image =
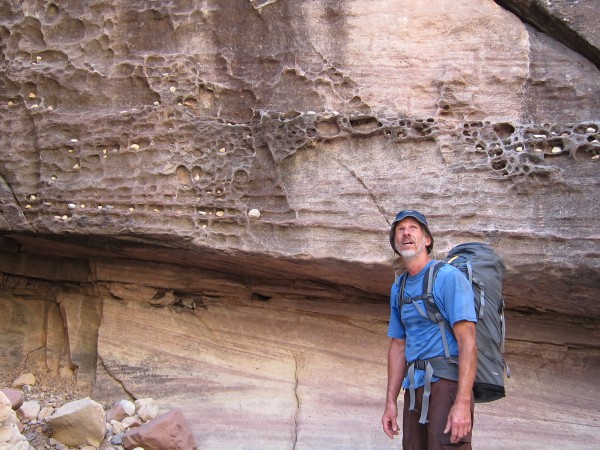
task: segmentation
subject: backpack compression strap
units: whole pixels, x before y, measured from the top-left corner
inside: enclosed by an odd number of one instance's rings
[[[468,277],[469,284],[473,284],[478,287],[479,295],[479,314],[478,316],[481,320],[484,316],[484,312],[486,303],[485,298],[485,285],[482,280],[481,280],[473,274],[473,270],[471,261],[463,256],[456,255],[451,258],[447,260],[447,263],[452,264],[464,273]],[[458,258],[460,262],[453,264]],[[464,270],[458,267],[459,266],[463,267],[466,269]]]

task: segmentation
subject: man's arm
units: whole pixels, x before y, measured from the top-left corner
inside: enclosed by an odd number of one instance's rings
[[[397,405],[397,401],[401,388],[402,382],[404,378],[406,369],[405,348],[405,339],[392,338],[388,352],[388,379],[385,410],[382,419],[383,430],[391,439],[398,434],[398,425],[397,420],[398,414]]]
[[[455,322],[453,329],[459,348],[459,354],[458,361],[459,365],[458,384],[456,399],[454,404],[450,411],[444,433],[451,432],[451,442],[456,443],[471,431],[472,425],[471,409],[472,391],[477,369],[476,327],[474,322],[464,321]]]

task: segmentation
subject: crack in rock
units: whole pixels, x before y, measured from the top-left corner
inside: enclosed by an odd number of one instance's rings
[[[98,354],[98,359],[100,362],[102,366],[111,379],[114,381],[129,395],[130,399],[137,400],[137,397],[131,392],[127,389],[123,381],[122,381],[113,374],[105,363],[102,357]]]
[[[362,178],[357,175],[356,172],[348,167],[342,162],[336,159],[336,162],[351,174],[350,175],[356,179],[364,188],[367,192],[370,198],[390,227],[391,224],[384,208],[380,206],[373,192],[367,185]]]
[[[292,446],[293,449],[296,449],[298,438],[298,421],[300,410],[300,399],[298,394],[299,378],[299,369],[298,358],[295,352],[291,351],[294,361],[294,394],[296,402],[296,410],[294,416],[294,432]]]

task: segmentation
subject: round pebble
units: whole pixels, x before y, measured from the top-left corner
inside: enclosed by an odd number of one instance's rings
[[[261,214],[259,210],[257,209],[252,209],[248,212],[248,216],[253,219],[256,219],[260,218]]]

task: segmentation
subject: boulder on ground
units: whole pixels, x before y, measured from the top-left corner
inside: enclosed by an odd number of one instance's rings
[[[52,427],[54,438],[62,443],[71,447],[75,447],[83,445],[92,445],[99,448],[106,432],[105,417],[103,406],[87,397],[86,398],[68,403],[57,409],[52,416],[47,418],[47,423]]]
[[[123,437],[123,445],[127,450],[131,450],[137,447],[141,447],[147,450],[192,450],[198,448],[195,439],[180,408],[173,408],[173,409],[144,424],[139,427],[128,430]]]
[[[17,415],[19,419],[23,422],[31,421],[32,420],[36,420],[42,406],[36,401],[25,401],[22,405],[17,411]]]
[[[1,389],[1,390],[11,402],[13,410],[18,410],[23,404],[24,400],[24,396],[22,391],[16,389],[6,388]]]
[[[15,379],[13,383],[13,387],[18,388],[20,388],[26,385],[35,385],[36,381],[34,375],[31,373],[27,373],[21,375]]]
[[[134,403],[128,400],[121,400],[113,405],[107,414],[107,423],[113,420],[120,421],[129,416],[133,416],[136,409]]]
[[[17,426],[18,420],[15,412],[12,407],[12,401],[0,390],[0,449],[21,450],[29,450],[29,443],[25,437],[20,432]]]

